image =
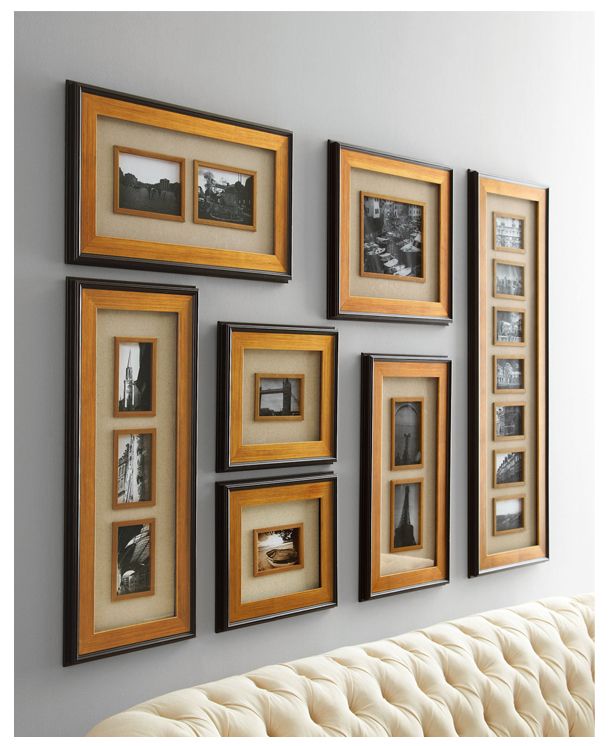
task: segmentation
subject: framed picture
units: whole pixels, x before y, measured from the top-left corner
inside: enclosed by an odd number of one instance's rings
[[[524,531],[526,527],[525,508],[525,497],[522,496],[512,497],[493,497],[493,536]]]
[[[471,577],[546,560],[549,556],[548,499],[548,217],[549,190],[545,187],[513,181],[470,171],[468,176],[469,278],[469,527],[468,572]],[[519,495],[507,495],[517,487]]]
[[[196,479],[197,289],[192,287],[73,278],[67,278],[66,485],[64,616],[64,666],[192,637],[195,633],[195,513]],[[126,429],[125,414],[135,417]]]
[[[132,430],[115,430],[113,434],[114,440],[114,462],[113,475],[114,481],[112,497],[114,509],[154,506],[156,502],[156,429],[146,429],[140,428]]]
[[[498,402],[493,404],[493,439],[497,441],[502,440],[525,439],[526,411],[526,402]]]
[[[328,145],[329,176],[328,215],[328,317],[334,319],[416,322],[447,324],[452,321],[452,170],[446,167],[423,163],[403,157],[330,141]]]
[[[363,601],[410,590],[449,583],[449,479],[451,362],[444,357],[362,354],[361,453],[360,581],[359,600]],[[412,436],[402,440],[396,437],[398,432]],[[408,478],[404,478],[404,468],[410,469]]]
[[[255,479],[216,483],[216,631],[221,632],[297,614],[337,606],[336,563],[336,477],[328,473],[278,478]]]
[[[283,282],[291,280],[292,133],[283,129],[241,121],[67,80],[66,85],[66,263],[211,275],[216,275]]]
[[[114,213],[185,222],[185,159],[126,147],[114,146]]]
[[[330,463],[336,460],[336,439],[338,333],[333,327],[298,327],[218,322],[217,468],[219,472],[296,464],[317,464]]]

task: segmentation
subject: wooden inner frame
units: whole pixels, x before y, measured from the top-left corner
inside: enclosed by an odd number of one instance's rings
[[[427,317],[431,319],[449,319],[451,314],[450,299],[450,270],[452,198],[451,193],[451,172],[445,169],[375,154],[352,150],[342,147],[340,151],[339,180],[339,313]],[[437,301],[392,299],[352,295],[350,291],[349,269],[350,257],[350,215],[351,169],[358,169],[391,175],[438,185],[439,191],[439,249],[438,271],[439,295]]]
[[[392,480],[390,484],[390,552],[402,552],[420,549],[423,545],[422,540],[424,509],[424,482],[423,478],[413,478],[415,479],[396,480]],[[419,484],[418,515],[418,543],[414,545],[405,547],[396,547],[394,543],[395,496],[395,492],[396,486],[404,484]]]
[[[304,408],[305,374],[281,373],[256,373],[254,390],[255,394],[254,417],[256,421],[302,421],[304,418]],[[292,415],[260,415],[260,388],[262,379],[297,379],[300,381],[299,386],[299,413]]]
[[[80,513],[78,575],[78,655],[84,655],[188,632],[191,628],[191,475],[192,463],[191,424],[193,400],[192,381],[192,333],[193,325],[191,296],[165,293],[120,291],[84,288],[81,295],[80,464],[79,492]],[[96,481],[95,476],[96,450],[96,340],[97,312],[104,310],[172,313],[177,315],[176,467],[175,558],[175,612],[173,616],[102,631],[95,631],[94,610]]]
[[[153,507],[156,503],[156,436],[157,432],[156,428],[135,428],[137,429],[117,430],[113,431],[113,484],[112,505],[114,509],[118,509],[146,507]],[[151,470],[150,481],[150,489],[151,499],[147,501],[118,503],[118,484],[119,442],[120,436],[126,435],[150,435],[151,441],[151,447],[150,466]]]
[[[244,270],[284,273],[290,272],[289,252],[290,174],[290,142],[288,136],[238,124],[218,121],[91,93],[83,93],[81,100],[81,221],[80,254],[134,259]],[[275,157],[274,182],[274,244],[272,253],[259,253],[200,246],[191,246],[98,235],[96,225],[96,159],[97,119],[103,117],[229,142],[272,151]]]
[[[526,265],[521,262],[511,261],[503,259],[493,259],[493,284],[492,291],[493,297],[500,299],[504,299],[517,301],[521,301],[525,300],[527,291],[526,278]],[[512,266],[516,266],[522,268],[523,278],[523,295],[515,295],[498,293],[496,289],[497,285],[497,268],[498,264]]]
[[[114,390],[113,413],[113,417],[154,417],[156,413],[157,365],[157,338],[129,337],[115,337],[114,344]],[[120,377],[119,365],[121,344],[128,344],[130,343],[147,343],[152,345],[151,368],[151,409],[147,410],[127,411],[119,411]]]
[[[271,574],[304,568],[304,523],[288,524],[253,530],[253,574],[256,576]],[[297,529],[298,533],[298,543],[296,548],[298,561],[294,564],[282,567],[270,568],[266,570],[259,570],[258,565],[258,543],[260,534],[273,532],[287,529]]]
[[[195,223],[243,230],[256,231],[256,208],[257,188],[256,171],[239,168],[197,160],[193,161],[193,219]],[[198,214],[198,192],[199,168],[204,168],[206,167],[222,171],[241,174],[252,177],[253,190],[252,197],[252,224],[240,224],[228,221],[200,218]]]
[[[244,331],[234,330],[231,335],[229,431],[229,456],[231,465],[262,461],[284,461],[294,459],[332,458],[334,454],[335,378],[335,352],[336,338],[334,334],[318,334]],[[319,440],[278,443],[244,444],[242,439],[244,354],[247,349],[275,350],[315,351],[321,353],[320,394],[320,419],[319,428],[320,436]]]
[[[493,487],[498,489],[507,488],[511,488],[517,486],[522,486],[526,483],[524,479],[505,483],[497,481],[497,456],[501,454],[514,453],[522,453],[522,472],[525,477],[526,470],[526,449],[523,447],[515,447],[517,448],[499,449],[494,449],[493,456]]]
[[[155,589],[155,518],[146,518],[144,519],[135,519],[117,522],[113,522],[112,527],[112,553],[111,582],[111,595],[113,601],[123,601],[139,597],[154,595]],[[150,528],[149,540],[150,542],[150,553],[149,557],[150,569],[150,586],[148,590],[123,595],[119,595],[116,585],[117,578],[116,571],[118,563],[118,534],[121,526],[146,525],[147,523]]]
[[[526,378],[526,359],[524,355],[506,354],[493,355],[493,392],[496,394],[501,394],[505,395],[513,393],[516,394],[521,394],[525,393],[525,386],[516,388],[500,387],[497,380],[497,365],[500,360],[518,360],[522,361],[521,369],[522,371],[522,378],[525,385]]]
[[[492,403],[492,424],[493,440],[498,441],[523,440],[526,438],[527,425],[526,424],[526,401],[520,401],[514,402],[506,400],[508,401],[499,401]],[[522,410],[522,417],[523,431],[520,433],[515,435],[501,436],[497,434],[496,419],[497,421],[497,409],[501,407],[520,407]]]
[[[391,399],[391,416],[390,420],[391,426],[391,452],[390,454],[392,470],[421,469],[424,465],[424,430],[425,408],[425,400],[421,397],[396,397]],[[414,464],[402,465],[397,464],[395,460],[395,444],[396,424],[395,420],[396,414],[396,404],[404,403],[419,402],[420,406],[419,438],[420,446],[420,461]]]
[[[374,277],[389,280],[400,280],[412,282],[425,282],[425,276],[426,269],[425,260],[426,238],[425,231],[426,203],[424,202],[365,192],[360,192],[360,275],[366,277]],[[401,204],[420,206],[422,209],[421,245],[422,259],[422,276],[401,276],[388,274],[369,272],[365,271],[364,264],[364,201],[365,197],[395,202]]]
[[[181,222],[185,222],[185,159],[122,146],[114,146],[113,150],[114,156],[113,203],[113,208],[115,213],[126,214],[148,218],[161,219]],[[120,153],[125,153],[158,160],[175,162],[179,164],[180,168],[180,215],[165,214],[152,211],[137,210],[129,208],[124,208],[120,207],[120,188],[119,179]]]
[[[523,563],[546,559],[548,555],[547,510],[547,309],[546,285],[548,189],[471,173],[472,181],[476,180],[475,203],[477,223],[473,226],[478,237],[475,269],[478,280],[476,314],[478,348],[473,363],[478,369],[478,387],[473,394],[475,398],[478,438],[478,453],[475,458],[477,483],[472,485],[478,508],[476,544],[476,565],[471,564],[470,574],[479,574]],[[498,263],[511,264],[501,257],[494,257],[493,287],[489,287],[488,260],[496,244],[487,246],[489,212],[487,208],[488,195],[497,195],[526,200],[534,203],[535,219],[531,227],[533,231],[533,250],[529,258],[533,271],[528,275],[534,284],[529,290],[532,295],[531,310],[535,317],[534,325],[535,333],[528,341],[526,357],[535,361],[535,377],[531,379],[533,400],[535,408],[535,433],[528,434],[535,438],[537,448],[530,455],[535,464],[535,483],[529,486],[535,505],[535,541],[529,546],[490,553],[488,547],[490,496],[493,481],[487,470],[487,459],[495,428],[495,421],[490,425],[488,402],[490,384],[494,392],[503,396],[502,404],[508,404],[506,397],[519,392],[515,389],[496,390],[496,358],[509,358],[506,354],[492,355],[486,330],[495,288],[495,267]],[[524,300],[514,296],[506,296],[512,300]],[[515,304],[515,310],[521,310],[521,306]]]
[[[492,214],[492,221],[493,247],[495,251],[510,252],[525,253],[525,242],[526,218],[522,215],[494,211]],[[497,240],[497,218],[507,218],[517,220],[522,222],[522,248],[511,248],[498,245]]]
[[[302,609],[332,602],[334,597],[334,490],[332,481],[321,480],[317,482],[298,484],[283,484],[273,486],[231,490],[229,494],[229,625],[268,616]],[[317,588],[251,602],[241,602],[241,573],[243,548],[241,539],[242,533],[241,525],[243,508],[265,504],[271,506],[280,502],[314,500],[319,501],[319,512],[320,582]]]
[[[497,346],[522,347],[526,345],[526,310],[523,308],[514,307],[494,306],[493,313],[493,333],[492,344]],[[498,321],[498,312],[504,312],[521,314],[523,318],[522,331],[522,337],[521,341],[498,341],[498,329],[497,325]]]
[[[447,538],[448,534],[447,493],[447,425],[449,386],[449,367],[447,362],[418,362],[375,360],[373,370],[372,465],[371,481],[371,594],[400,590],[424,584],[448,580]],[[435,535],[436,555],[435,564],[430,567],[385,575],[381,574],[382,475],[383,471],[382,458],[382,428],[383,384],[384,378],[430,378],[437,381],[436,498],[436,526]]]
[[[494,536],[525,531],[527,523],[526,514],[526,497],[523,495],[512,495],[514,496],[498,497],[492,497],[493,511],[493,517],[492,532]],[[522,525],[518,528],[503,530],[497,530],[496,517],[497,503],[510,500],[514,500],[516,499],[522,501]]]

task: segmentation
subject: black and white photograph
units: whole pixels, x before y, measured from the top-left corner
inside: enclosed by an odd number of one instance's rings
[[[525,312],[497,308],[495,311],[495,340],[496,344],[508,344],[523,345],[525,342]]]
[[[420,548],[422,543],[421,536],[421,512],[421,497],[422,481],[408,483],[392,482],[391,528],[392,534],[391,551],[402,551]]]
[[[115,190],[115,211],[131,214],[140,214],[145,217],[153,217],[183,220],[183,181],[184,159],[115,147]]]
[[[496,438],[512,438],[524,436],[525,432],[525,404],[517,405],[496,405],[495,410],[495,434]]]
[[[495,278],[494,295],[497,297],[524,298],[525,294],[525,266],[520,264],[506,263],[495,261]]]
[[[361,193],[361,274],[378,276],[391,279],[424,279],[423,252],[424,218],[424,207],[422,203],[411,202],[370,194]]]
[[[517,391],[523,391],[525,386],[525,376],[524,374],[525,362],[524,358],[507,358],[495,357],[496,391],[508,391],[512,390]]]
[[[507,250],[520,251],[524,250],[524,228],[525,222],[524,218],[517,216],[494,214],[494,224],[495,246],[495,250]]]
[[[523,483],[525,478],[525,452],[522,450],[517,450],[505,452],[496,451],[494,457],[494,469],[495,475],[494,486],[498,486],[519,483]]]
[[[423,415],[423,399],[392,399],[392,441],[391,445],[392,457],[392,468],[410,468],[419,467],[423,464],[422,443]]]
[[[115,338],[115,364],[116,368],[115,381],[116,386],[115,397],[115,416],[128,415],[138,416],[154,414],[155,404],[154,400],[155,386],[156,339]]]
[[[494,498],[493,504],[494,510],[494,535],[522,530],[525,526],[525,513],[524,509],[525,497],[506,498]]]
[[[283,570],[299,569],[303,567],[303,524],[295,524],[254,530],[254,575],[261,575]]]
[[[113,524],[114,538],[113,562],[115,570],[114,593],[115,598],[122,598],[153,594],[154,552],[154,518],[146,521],[136,522],[132,521]]]
[[[126,506],[142,503],[153,504],[155,500],[154,487],[155,452],[154,452],[156,430],[138,431],[115,431],[115,483],[114,502],[117,507]]]
[[[256,402],[255,419],[260,420],[273,419],[302,420],[304,415],[303,409],[304,375],[300,374],[256,374],[255,379]]]
[[[215,224],[221,227],[232,227],[250,230],[255,230],[256,172],[241,170],[195,161],[196,183],[196,199],[195,222],[203,222],[207,224]]]

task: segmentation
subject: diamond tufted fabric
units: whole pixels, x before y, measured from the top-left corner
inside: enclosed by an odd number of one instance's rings
[[[594,735],[594,611],[593,594],[569,598],[555,598],[480,614],[364,645],[348,647],[285,664],[268,666],[250,673],[175,692],[144,703],[99,723],[88,735],[97,736],[581,736]]]

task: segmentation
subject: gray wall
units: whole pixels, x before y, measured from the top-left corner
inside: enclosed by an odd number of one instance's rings
[[[255,14],[19,13],[16,17],[16,498],[16,731],[18,735],[79,735],[102,718],[158,694],[265,665],[398,633],[449,618],[546,596],[590,591],[593,587],[592,390],[592,188],[593,22],[591,14]],[[218,635],[213,632],[215,380],[215,327],[218,320],[319,324],[325,322],[326,264],[326,143],[327,137],[452,166],[455,170],[455,322],[448,328],[411,325],[340,322],[339,481],[339,606],[334,609]],[[200,289],[200,369],[197,546],[197,637],[192,640],[63,669],[61,663],[63,505],[64,277],[68,274],[119,279],[195,283]],[[63,262],[64,79],[68,78],[294,130],[294,280],[287,285],[67,266]],[[467,480],[466,168],[551,185],[550,347],[551,397],[551,562],[471,580],[466,576]],[[454,360],[451,496],[451,584],[362,604],[357,602],[358,532],[359,359],[360,351],[447,354]]]

